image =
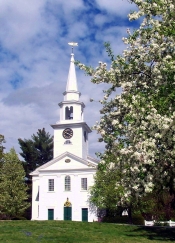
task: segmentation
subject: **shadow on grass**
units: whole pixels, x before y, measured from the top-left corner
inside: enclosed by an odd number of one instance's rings
[[[150,240],[156,240],[161,242],[162,241],[166,241],[175,242],[175,228],[155,226],[150,226],[152,227],[146,226],[148,227],[143,226],[139,226],[137,229],[133,229],[131,234],[127,234],[127,236],[134,237],[137,235],[137,236],[144,237]]]

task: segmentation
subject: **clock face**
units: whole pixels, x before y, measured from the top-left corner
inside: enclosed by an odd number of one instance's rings
[[[66,128],[63,132],[63,134],[62,134],[65,139],[70,139],[73,135],[73,130],[70,128]]]

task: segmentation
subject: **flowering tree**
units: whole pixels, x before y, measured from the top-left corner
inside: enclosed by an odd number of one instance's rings
[[[86,67],[85,65],[78,63],[79,67],[92,77],[92,82],[97,84],[102,82],[110,84],[110,88],[105,91],[105,95],[101,101],[103,107],[100,112],[102,115],[101,119],[94,127],[101,136],[103,141],[106,142],[106,151],[101,156],[103,166],[113,167],[116,171],[120,171],[120,179],[116,181],[115,190],[119,188],[118,199],[118,204],[123,205],[129,205],[134,202],[138,202],[153,191],[158,193],[162,190],[167,190],[170,194],[175,195],[175,90],[175,4],[173,0],[132,0],[138,7],[138,11],[134,12],[129,15],[129,20],[136,20],[142,16],[142,22],[138,30],[133,33],[128,29],[128,38],[122,38],[127,47],[121,56],[114,57],[109,44],[106,44],[107,51],[111,59],[111,66],[108,70],[105,63],[99,62],[99,66],[95,69]],[[117,88],[122,88],[122,93],[116,94]],[[109,159],[112,153],[115,157],[115,161]]]

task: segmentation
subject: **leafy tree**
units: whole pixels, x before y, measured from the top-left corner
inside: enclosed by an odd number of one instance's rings
[[[120,180],[119,179],[119,174],[117,170],[115,170],[115,165],[114,168],[111,164],[107,164],[105,168],[105,170],[101,164],[100,164],[96,174],[94,177],[95,182],[90,191],[91,193],[90,197],[90,201],[94,204],[100,209],[108,209],[115,210],[118,202],[118,197],[119,191],[115,189],[116,181]]]
[[[9,153],[4,154],[4,159],[1,170],[0,171],[0,202],[1,208],[0,206],[1,214],[2,214],[8,215],[11,219],[13,217],[17,217],[21,216],[29,205],[26,201],[28,197],[27,196],[27,187],[25,183],[25,172],[23,166],[16,153],[14,149],[11,149]]]
[[[5,143],[5,141],[4,136],[0,134],[0,162],[3,156],[3,152],[5,147],[4,148],[3,143]]]
[[[104,92],[104,97],[100,102],[104,105],[100,112],[102,116],[99,122],[94,127],[101,136],[106,145],[106,149],[105,153],[100,155],[107,169],[111,162],[115,164],[115,170],[121,171],[120,178],[116,180],[115,190],[119,191],[118,198],[118,204],[127,205],[140,205],[143,199],[151,193],[159,194],[162,190],[170,194],[172,200],[171,205],[175,205],[175,143],[175,84],[174,80],[175,76],[175,4],[173,0],[131,0],[138,6],[138,11],[134,12],[129,15],[129,20],[136,20],[142,16],[140,28],[132,33],[127,29],[128,37],[122,39],[127,46],[127,49],[123,51],[123,55],[115,57],[108,43],[106,43],[106,48],[111,61],[111,66],[108,71],[106,63],[100,62],[98,67],[94,69],[79,63],[79,67],[92,77],[92,82],[97,83],[106,83],[110,84],[110,88]],[[109,157],[114,154],[115,159],[111,161]],[[122,93],[116,92],[118,88],[122,89]]]
[[[36,136],[34,133],[31,137],[31,139],[25,139],[23,140],[19,138],[18,141],[20,145],[20,147],[22,151],[23,152],[19,154],[24,158],[25,162],[24,165],[26,173],[26,177],[29,178],[29,173],[36,169],[38,167],[42,165],[47,162],[53,158],[53,136],[46,132],[44,128],[42,129],[38,129]]]
[[[172,208],[171,204],[173,199],[173,195],[170,195],[169,191],[163,190],[157,193],[157,191],[153,191],[150,193],[149,193],[144,197],[142,199],[138,205],[135,206],[137,206],[137,210],[143,215],[146,220],[150,220],[154,219],[158,221],[164,221],[172,219],[174,219],[175,215],[174,209]]]

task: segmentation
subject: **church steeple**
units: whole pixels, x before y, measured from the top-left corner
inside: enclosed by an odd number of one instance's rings
[[[79,101],[79,98],[81,94],[78,90],[76,74],[74,60],[74,55],[75,54],[71,53],[70,65],[69,70],[67,82],[66,89],[67,90],[63,93],[64,97],[64,101],[72,101],[74,100]]]
[[[67,81],[66,92],[71,91],[78,91],[77,81],[75,69],[74,60],[74,55],[72,52],[71,56],[70,65],[68,77]]]
[[[74,55],[72,51],[69,70],[66,88],[66,90],[63,94],[65,99],[59,103],[60,109],[60,119],[55,125],[51,125],[54,129],[54,158],[61,154],[65,152],[69,152],[84,159],[87,159],[88,153],[88,134],[91,130],[84,120],[84,110],[85,106],[84,103],[79,100],[80,94],[78,90],[76,74],[75,66],[74,61]]]
[[[84,103],[79,101],[79,98],[81,94],[78,90],[76,74],[75,66],[74,61],[74,55],[75,54],[71,53],[70,65],[69,70],[66,88],[66,91],[63,93],[64,97],[64,101],[60,103],[59,102],[60,110],[60,123],[65,123],[79,122],[83,122],[83,115],[84,107],[85,107]]]

